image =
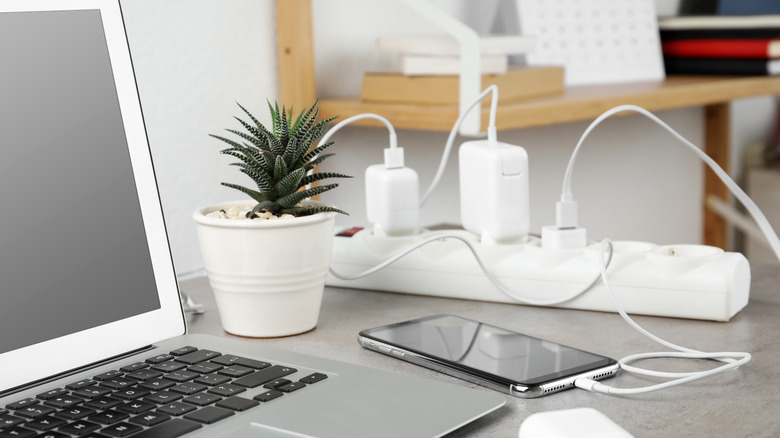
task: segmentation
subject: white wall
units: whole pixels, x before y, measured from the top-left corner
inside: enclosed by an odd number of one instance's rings
[[[263,120],[268,119],[265,101],[278,99],[273,0],[124,0],[123,7],[164,208],[177,269],[182,273],[202,268],[191,212],[202,205],[240,197],[239,193],[220,186],[221,181],[241,182],[241,177],[217,152],[222,146],[206,135],[235,125],[232,116],[239,114],[235,101],[241,102]],[[574,175],[574,193],[581,205],[581,221],[593,238],[606,237],[668,243],[699,242],[701,237],[702,167],[693,157],[647,121],[633,115],[608,121],[588,140]],[[364,69],[382,69],[390,61],[373,52],[373,38],[382,32],[433,31],[425,22],[407,14],[397,3],[377,0],[316,0],[314,4],[316,57],[319,89],[322,96],[355,94]],[[570,152],[587,123],[574,123],[557,126],[500,132],[500,140],[524,146],[530,155],[532,226],[533,231],[553,221],[554,202],[559,195],[562,176]],[[339,218],[339,225],[365,225],[362,178],[366,165],[379,163],[388,137],[383,129],[348,127],[334,136],[336,156],[325,162],[327,169],[336,169],[357,176],[323,198],[351,212],[352,216]],[[407,151],[407,163],[419,172],[423,187],[427,187],[438,163],[446,133],[401,130],[398,138]],[[453,153],[446,176],[421,215],[425,224],[458,221],[457,160]],[[702,112],[698,108],[664,112],[659,115],[695,143],[702,143]],[[659,12],[675,10],[675,0],[658,0]],[[740,108],[736,119],[749,112],[749,108]]]
[[[195,270],[202,266],[191,214],[196,208],[212,203],[241,198],[240,194],[219,184],[234,177],[235,169],[226,165],[231,161],[219,155],[222,145],[206,134],[220,132],[227,127],[238,127],[232,116],[241,114],[235,102],[240,102],[262,120],[268,122],[266,99],[277,100],[277,66],[275,44],[275,16],[273,0],[125,0],[122,5],[153,157],[175,263],[179,273]]]

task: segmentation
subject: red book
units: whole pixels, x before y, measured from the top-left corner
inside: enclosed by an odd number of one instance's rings
[[[663,56],[672,57],[684,57],[723,58],[744,58],[765,59],[780,58],[780,39],[754,39],[691,39],[662,41]]]

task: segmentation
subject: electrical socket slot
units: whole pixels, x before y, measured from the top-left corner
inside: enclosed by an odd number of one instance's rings
[[[608,270],[611,286],[616,299],[628,313],[704,320],[727,321],[746,305],[749,297],[750,271],[747,259],[741,254],[702,245],[672,245],[677,249],[674,256],[669,256],[669,247],[643,242],[617,242],[613,243],[614,253]],[[498,245],[480,243],[479,237],[468,231],[426,231],[414,236],[391,238],[376,236],[369,230],[363,230],[349,237],[334,237],[332,269],[341,274],[352,275],[374,267],[419,241],[446,234],[456,234],[471,242],[494,276],[507,288],[518,296],[540,301],[565,297],[589,284],[599,273],[604,254],[600,243],[573,250],[542,249],[539,238],[529,237],[522,243]],[[422,247],[373,274],[354,280],[341,280],[329,274],[327,284],[332,286],[509,303],[519,303],[497,289],[482,272],[468,246],[454,239],[441,239]],[[581,295],[556,307],[613,312],[614,308],[600,282]]]

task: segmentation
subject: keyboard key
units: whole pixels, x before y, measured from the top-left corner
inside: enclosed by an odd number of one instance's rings
[[[174,438],[198,429],[198,428],[202,427],[200,424],[190,421],[178,419],[173,419],[173,420],[163,423],[133,436],[133,438]]]
[[[191,395],[208,389],[208,386],[196,383],[183,383],[171,388],[170,391],[180,393],[186,395]]]
[[[204,376],[200,377],[194,380],[195,382],[212,386],[222,384],[231,381],[231,378],[222,375],[214,374]]]
[[[89,421],[90,421],[104,425],[110,425],[123,420],[129,417],[128,413],[112,410],[107,410],[109,411],[100,412],[96,414],[89,417]]]
[[[160,377],[164,374],[162,372],[148,369],[141,369],[128,374],[124,377],[130,378],[141,381],[147,381],[156,378]]]
[[[171,372],[179,370],[188,366],[182,363],[171,361],[167,361],[159,364],[151,365],[150,368],[151,369],[163,372]]]
[[[66,389],[72,390],[76,390],[92,385],[96,384],[96,382],[90,379],[85,379],[78,381],[65,386]]]
[[[153,426],[169,420],[170,420],[170,416],[163,414],[152,412],[147,413],[143,414],[133,417],[129,422],[145,426]]]
[[[68,393],[68,391],[62,388],[57,388],[37,395],[36,398],[42,400],[47,400],[57,396],[63,395]]]
[[[182,403],[178,402],[173,403],[159,407],[156,411],[175,416],[183,415],[196,409],[196,406],[189,404]]]
[[[184,396],[177,393],[166,391],[160,391],[162,392],[155,393],[148,396],[144,397],[144,401],[160,404],[166,404],[180,399]]]
[[[124,400],[133,400],[149,395],[151,391],[141,388],[131,388],[113,392],[112,397]]]
[[[58,430],[63,433],[75,435],[83,435],[89,432],[99,429],[101,425],[83,420],[79,420],[61,427]]]
[[[67,435],[59,432],[53,431],[49,431],[44,433],[37,436],[36,438],[71,438]],[[79,438],[107,438],[106,436],[94,433],[94,434],[83,435]]]
[[[123,404],[123,401],[114,398],[108,397],[101,397],[101,398],[89,401],[84,403],[84,406],[100,410],[104,410],[112,408]]]
[[[75,391],[71,394],[79,397],[91,399],[99,398],[111,393],[111,389],[103,388],[96,386],[88,386]]]
[[[34,405],[38,404],[38,400],[34,398],[25,398],[27,399],[20,400],[18,401],[7,405],[6,408],[12,410],[16,410],[21,409],[27,406]]]
[[[71,395],[62,395],[45,401],[44,404],[57,408],[64,409],[75,406],[83,402],[84,400],[83,398],[70,396]]]
[[[216,403],[216,406],[219,407],[233,410],[234,411],[244,411],[260,404],[256,401],[252,400],[241,397],[230,397]]]
[[[244,376],[253,372],[253,369],[241,366],[229,366],[218,371],[219,374],[224,375],[235,378]]]
[[[304,388],[306,386],[304,383],[298,382],[294,382],[279,387],[275,389],[283,392],[288,393]]]
[[[315,383],[328,378],[329,377],[325,374],[316,372],[312,374],[302,378],[298,381],[303,383],[310,384]]]
[[[271,364],[264,362],[256,360],[233,355],[224,355],[220,357],[212,360],[211,362],[227,366],[238,365],[255,369],[260,369],[269,367]]]
[[[284,395],[282,392],[274,390],[269,390],[254,397],[254,400],[265,402],[267,402],[280,397]]]
[[[208,392],[217,395],[226,397],[234,395],[245,391],[246,389],[240,386],[229,384],[224,384],[222,385],[218,385],[208,390]]]
[[[123,374],[124,373],[118,370],[113,370],[94,376],[93,379],[99,381],[108,380],[113,378],[122,376]]]
[[[115,377],[101,382],[100,386],[106,387],[112,389],[117,390],[133,386],[138,382],[136,380],[132,380],[121,377]]]
[[[213,394],[201,393],[183,399],[182,401],[188,403],[198,406],[205,406],[213,403],[222,399],[222,397]]]
[[[182,356],[193,352],[199,350],[195,347],[191,346],[187,346],[171,351],[170,354],[174,356]]]
[[[158,364],[173,359],[173,356],[169,354],[161,354],[156,356],[152,357],[146,359],[145,362],[149,364]]]
[[[95,414],[96,410],[84,407],[76,407],[74,408],[66,409],[58,412],[54,414],[55,416],[66,419],[71,420],[76,420]]]
[[[5,415],[0,416],[0,429],[9,428],[20,424],[26,421],[22,418],[18,417],[8,414],[3,414]]]
[[[209,350],[198,350],[175,358],[174,360],[190,365],[192,365],[212,359],[219,357],[221,353]]]
[[[143,362],[137,362],[120,368],[121,371],[128,373],[140,370],[149,367],[149,365]]]
[[[298,371],[295,369],[278,365],[275,365],[270,367],[262,369],[253,373],[233,381],[233,384],[253,388]]]
[[[155,379],[143,382],[137,386],[140,388],[148,389],[153,391],[162,390],[170,387],[176,385],[176,383],[170,380],[165,379],[161,378],[159,379]]]
[[[219,408],[212,406],[208,406],[185,415],[183,418],[207,424],[211,424],[228,417],[234,415],[233,411],[227,409]]]
[[[282,378],[283,379],[277,379],[266,384],[262,387],[269,389],[276,389],[276,388],[287,384],[292,383],[290,380]]]
[[[15,415],[26,418],[31,419],[35,419],[47,416],[56,411],[53,408],[41,405],[31,405],[15,411]]]
[[[101,433],[111,436],[116,437],[123,437],[141,431],[143,428],[140,426],[132,424],[126,422],[122,422],[105,428],[101,430]]]
[[[222,365],[210,362],[205,362],[194,365],[187,368],[189,371],[201,374],[208,374],[219,370],[223,368]]]
[[[185,382],[193,379],[200,376],[198,373],[190,371],[182,370],[177,371],[166,374],[164,378],[177,382]]]
[[[51,416],[47,416],[29,421],[25,424],[25,427],[33,429],[40,431],[47,431],[54,428],[58,427],[67,423],[67,421],[62,419]]]
[[[155,408],[157,405],[153,403],[142,401],[134,401],[125,404],[117,408],[118,411],[126,412],[130,414],[138,414],[149,411]]]
[[[35,436],[37,432],[19,427],[12,427],[5,429],[0,429],[0,438],[27,438]]]

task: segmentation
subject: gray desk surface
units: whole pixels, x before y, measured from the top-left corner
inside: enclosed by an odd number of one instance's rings
[[[734,437],[780,436],[780,288],[780,269],[767,266],[754,266],[750,304],[727,323],[652,317],[635,317],[638,323],[659,336],[679,345],[706,351],[747,351],[753,355],[752,361],[742,368],[716,378],[705,379],[683,386],[643,395],[620,397],[591,393],[576,389],[537,399],[525,400],[509,397],[505,407],[455,432],[450,436],[515,437],[521,422],[532,413],[578,407],[591,407],[601,411],[636,437],[679,436]],[[509,328],[531,335],[599,353],[618,359],[633,353],[665,350],[635,332],[616,314],[574,310],[543,308],[326,287],[319,323],[315,330],[298,336],[274,339],[246,339],[246,341],[406,374],[487,390],[454,378],[364,349],[356,341],[356,335],[362,329],[436,313],[451,313]],[[205,315],[187,315],[190,332],[232,337],[223,331],[208,282],[204,277],[182,283],[182,290],[207,308]],[[700,364],[663,359],[639,364],[650,368],[682,371],[696,368]],[[652,379],[623,374],[607,381],[611,385],[621,387],[643,386],[653,383]],[[700,369],[708,365],[702,361]]]

